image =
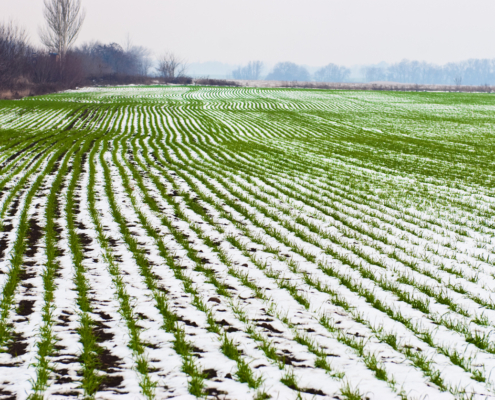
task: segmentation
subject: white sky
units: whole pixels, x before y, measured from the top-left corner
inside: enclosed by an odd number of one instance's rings
[[[240,65],[255,58],[272,64],[282,60],[311,65],[325,65],[331,62],[344,65],[396,62],[404,58],[440,63],[471,58],[495,58],[494,34],[495,0],[138,0],[82,0],[87,17],[77,44],[91,40],[123,43],[127,32],[131,35],[134,44],[147,46],[157,55],[169,49],[192,62],[217,61]],[[42,0],[0,0],[0,20],[12,19],[27,28],[33,43],[38,43],[38,27],[42,25]]]

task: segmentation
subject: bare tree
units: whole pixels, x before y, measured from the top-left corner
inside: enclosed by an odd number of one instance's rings
[[[308,71],[305,67],[295,64],[291,62],[278,62],[275,66],[265,79],[268,80],[276,80],[292,82],[293,86],[297,81],[310,82],[310,75]]]
[[[12,22],[4,24],[0,24],[0,87],[11,87],[14,85],[16,78],[22,74],[26,65],[27,55],[29,48],[27,41],[27,36],[25,30],[17,26]]]
[[[124,40],[123,47],[124,51],[127,52],[131,51],[131,50],[134,46],[132,39],[132,38],[129,32],[127,32]]]
[[[135,74],[142,76],[148,76],[150,70],[152,66],[151,51],[147,48],[142,46],[138,46],[134,45],[133,41],[129,32],[125,36],[123,47],[124,52],[125,52],[134,65]]]
[[[142,76],[148,76],[152,67],[152,61],[150,57],[150,52],[146,53],[148,54],[142,56],[139,63],[138,68],[138,74]]]
[[[455,77],[454,78],[454,82],[456,86],[460,86],[462,83],[462,76],[457,76]]]
[[[262,71],[264,67],[263,61],[250,61],[246,66],[242,67],[238,67],[236,70],[232,71],[232,75],[234,79],[251,80],[259,80]]]
[[[57,52],[62,59],[76,39],[80,31],[85,18],[85,12],[81,8],[81,0],[44,0],[44,17],[48,26],[40,31],[40,36],[42,43],[52,51]]]
[[[349,77],[350,73],[350,69],[330,63],[326,66],[321,68],[315,72],[314,77],[317,82],[343,82]]]
[[[49,82],[53,82],[57,80],[59,71],[54,60],[47,51],[43,50],[37,52],[31,61],[31,70],[30,77],[33,83],[38,84],[45,84]]]
[[[375,66],[367,66],[362,68],[362,72],[367,82],[378,81],[384,81],[387,79],[386,74],[386,70],[383,68]]]
[[[170,52],[163,55],[158,61],[158,65],[157,69],[160,75],[165,78],[171,79],[184,77],[186,72],[187,64],[185,61],[174,54]]]
[[[249,63],[251,65],[251,69],[254,80],[259,80],[260,78],[260,76],[264,67],[264,63],[263,62],[258,60],[259,61],[253,61]]]
[[[136,71],[137,74],[143,76],[148,76],[150,70],[152,65],[151,56],[151,52],[148,48],[141,46],[131,46],[127,51],[127,53],[134,62]]]

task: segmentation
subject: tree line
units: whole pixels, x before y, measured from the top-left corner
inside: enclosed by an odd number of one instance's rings
[[[31,46],[26,39],[26,32],[12,24],[0,25],[0,89],[18,91],[29,87],[33,94],[38,94],[85,84],[125,81],[127,77],[139,78],[148,76],[151,65],[149,53],[145,48],[138,46],[124,47],[116,43],[103,44],[97,41],[68,49],[63,54]]]
[[[96,41],[78,46],[73,46],[84,23],[85,13],[81,6],[81,0],[44,0],[44,11],[45,27],[40,30],[40,39],[44,46],[40,48],[30,44],[25,29],[11,22],[0,24],[0,92],[7,90],[13,93],[27,90],[31,94],[41,94],[85,84],[106,83],[112,84],[123,83],[145,83],[153,68],[151,53],[146,47],[133,45],[129,36],[123,45],[116,43],[103,43]],[[159,58],[155,74],[165,81],[181,83],[188,83],[192,80],[185,75],[186,62],[169,51]]]
[[[333,64],[329,64],[315,72],[312,76],[305,67],[291,62],[279,62],[265,78],[265,80],[294,81],[308,82],[312,80],[319,82],[343,82],[350,76],[350,69]],[[260,80],[264,67],[264,63],[260,61],[250,61],[247,65],[239,67],[232,72],[233,79],[248,80]]]
[[[495,59],[470,59],[465,61],[448,63],[442,66],[424,62],[405,60],[391,65],[387,67],[365,67],[363,70],[367,82],[378,81],[388,81],[404,83],[452,85],[493,85],[495,82]]]
[[[472,59],[444,65],[436,65],[431,63],[406,60],[384,67],[368,66],[362,68],[361,72],[366,82],[394,82],[411,84],[436,85],[469,85],[486,86],[495,84],[495,59]],[[331,63],[310,74],[306,67],[290,62],[279,62],[263,79],[290,82],[350,82],[351,69]],[[260,80],[263,66],[260,61],[256,61],[232,71],[233,79]]]
[[[85,13],[81,6],[81,0],[44,0],[45,27],[40,31],[40,38],[44,47],[38,48],[30,44],[25,30],[13,23],[0,23],[0,96],[3,89],[12,93],[29,90],[30,94],[40,94],[88,84],[150,83],[150,75],[161,78],[161,82],[191,83],[192,79],[186,75],[187,62],[170,52],[165,53],[153,63],[150,50],[142,46],[135,46],[128,37],[123,45],[116,43],[103,43],[96,41],[78,46],[73,46],[85,20]],[[471,59],[466,61],[451,63],[442,66],[424,62],[405,60],[385,67],[373,66],[363,67],[361,72],[366,82],[394,82],[411,84],[462,85],[493,85],[495,81],[495,59]],[[349,82],[351,72],[349,68],[331,63],[310,74],[307,67],[290,62],[279,62],[263,79],[288,82],[309,82],[332,83]],[[232,71],[232,77],[237,80],[261,80],[264,68],[263,61],[252,61]],[[203,79],[195,81],[210,84],[237,84],[233,82]]]

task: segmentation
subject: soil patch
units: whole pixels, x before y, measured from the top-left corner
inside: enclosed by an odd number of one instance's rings
[[[107,375],[104,379],[100,386],[100,389],[103,390],[109,388],[117,388],[122,387],[123,377],[121,376],[114,376]]]
[[[25,251],[26,256],[30,257],[34,257],[36,253],[37,247],[36,245],[43,235],[43,231],[42,227],[38,225],[37,221],[32,218],[29,222],[29,229],[27,237],[29,249]]]
[[[19,275],[19,279],[22,281],[27,280],[34,278],[36,274],[34,273],[29,273],[25,270],[22,270]]]
[[[10,391],[0,388],[0,396],[2,396],[2,400],[16,400],[17,396]],[[3,397],[6,396],[8,397]]]
[[[223,394],[227,394],[227,392],[220,390],[219,390],[215,388],[206,388],[204,392],[208,395],[215,396],[218,398],[218,396]]]
[[[88,114],[90,110],[89,109],[85,109],[81,115],[74,119],[72,123],[66,128],[65,127],[64,131],[68,131],[72,129],[78,121],[83,120],[84,120],[87,115]]]
[[[3,260],[3,258],[5,254],[5,250],[6,250],[8,246],[7,247],[8,242],[6,238],[2,238],[4,239],[0,239],[0,260]]]
[[[270,324],[266,323],[262,323],[257,325],[260,327],[262,327],[271,331],[271,332],[280,334],[283,333],[283,332],[276,329]]]
[[[109,349],[105,349],[99,354],[99,359],[101,363],[101,369],[105,371],[110,372],[116,371],[120,369],[120,364],[122,364],[122,362],[119,357],[116,356],[111,353]]]
[[[7,347],[7,353],[14,357],[22,356],[22,355],[26,354],[26,349],[28,345],[28,344],[23,341],[23,337],[19,334],[16,333],[10,342]]]
[[[18,315],[24,316],[28,316],[32,314],[34,310],[33,311],[35,301],[33,300],[21,300],[18,307],[17,312]]]
[[[109,327],[101,322],[94,322],[95,326],[96,326],[93,330],[98,342],[103,342],[108,341],[113,339],[114,335],[113,333],[106,331],[110,328]]]
[[[87,249],[88,245],[90,245],[93,241],[93,239],[86,234],[84,233],[79,233],[78,235],[83,248]]]
[[[7,233],[12,231],[13,229],[13,225],[11,224],[7,224],[9,225],[4,225],[3,228],[3,232],[6,232]]]
[[[203,373],[206,379],[210,379],[214,378],[218,376],[216,371],[213,369],[206,369],[208,370],[204,370]]]
[[[311,394],[316,395],[326,396],[326,395],[323,391],[315,389],[308,388],[305,388],[301,389],[302,392]]]
[[[12,203],[10,210],[8,215],[12,217],[16,214],[18,209],[20,200],[20,196],[18,196]]]

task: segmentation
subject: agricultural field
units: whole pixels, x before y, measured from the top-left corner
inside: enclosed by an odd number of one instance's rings
[[[188,87],[120,87],[81,89],[52,95],[0,102],[0,399],[258,399],[441,399],[495,399],[495,97],[489,94],[419,93]]]

